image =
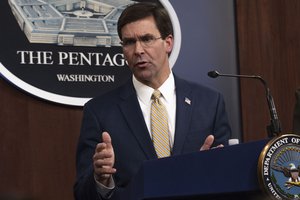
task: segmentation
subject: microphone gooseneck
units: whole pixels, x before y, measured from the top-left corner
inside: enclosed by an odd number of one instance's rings
[[[267,83],[261,76],[253,75],[245,75],[225,74],[220,74],[218,71],[214,70],[215,71],[210,71],[208,72],[208,76],[212,78],[216,78],[220,76],[228,77],[243,78],[251,78],[260,80],[263,84],[265,89],[267,101],[269,109],[271,120],[270,125],[267,126],[267,128],[268,136],[271,137],[278,136],[281,132],[281,124],[279,119],[277,113],[274,101],[269,88],[268,89]]]

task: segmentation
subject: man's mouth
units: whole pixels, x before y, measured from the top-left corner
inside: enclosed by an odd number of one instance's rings
[[[136,63],[135,66],[138,67],[147,67],[145,66],[149,63],[145,61],[140,61]]]

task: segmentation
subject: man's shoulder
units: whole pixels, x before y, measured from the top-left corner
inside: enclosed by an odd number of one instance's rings
[[[194,94],[204,94],[204,93],[209,96],[210,95],[220,95],[220,92],[215,89],[212,88],[202,84],[191,81],[175,76],[175,80],[176,88],[180,90],[182,90],[188,92],[188,91]]]

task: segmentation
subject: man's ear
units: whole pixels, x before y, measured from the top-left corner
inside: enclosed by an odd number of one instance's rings
[[[170,54],[173,48],[174,40],[173,36],[171,35],[170,35],[165,38],[166,48],[167,53]]]

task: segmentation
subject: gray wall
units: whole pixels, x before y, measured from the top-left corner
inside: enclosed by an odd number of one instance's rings
[[[224,95],[227,109],[233,133],[232,137],[241,139],[240,102],[238,88],[238,79],[221,77],[217,79],[212,79],[207,76],[207,72],[215,69],[222,73],[237,73],[237,56],[234,14],[234,0],[170,0],[180,22],[182,38],[181,49],[177,60],[173,68],[174,72],[181,77],[203,84],[219,91]]]

